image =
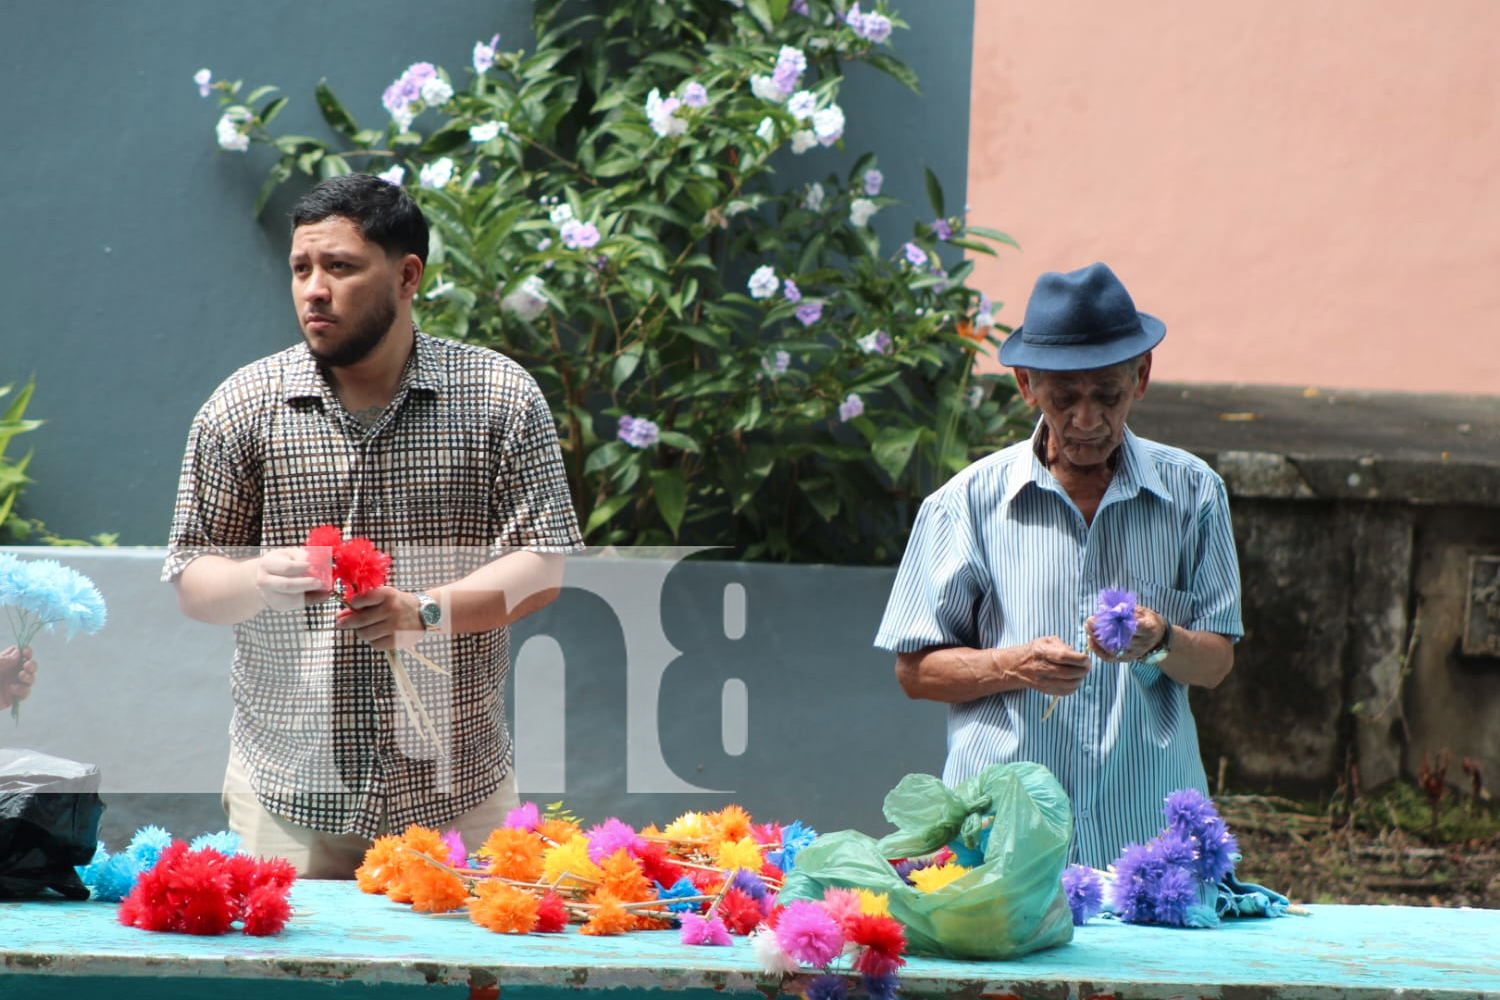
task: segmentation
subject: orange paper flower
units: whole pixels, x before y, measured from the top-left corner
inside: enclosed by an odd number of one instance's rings
[[[534,882],[541,878],[544,869],[543,856],[544,842],[534,834],[524,830],[508,828],[498,828],[491,833],[479,850],[479,855],[490,858],[485,870],[488,874],[523,882]]]
[[[396,874],[396,855],[401,845],[401,839],[393,834],[377,838],[368,850],[362,863],[355,871],[355,876],[357,887],[365,893],[380,894],[387,892],[392,880]]]
[[[541,900],[529,892],[500,882],[485,881],[476,886],[477,898],[471,901],[469,911],[471,920],[496,932],[522,934],[528,933],[537,928]]]
[[[605,890],[600,890],[594,894],[591,900],[597,907],[590,918],[580,929],[581,933],[594,936],[605,936],[626,933],[635,928],[636,918],[621,905],[621,901]]]

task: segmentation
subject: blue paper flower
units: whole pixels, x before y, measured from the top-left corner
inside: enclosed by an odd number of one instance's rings
[[[161,854],[171,843],[172,835],[166,830],[152,824],[138,829],[127,847],[127,852],[139,861],[143,870],[148,870],[155,865]]]
[[[1104,587],[1099,593],[1094,617],[1093,632],[1099,645],[1113,652],[1119,652],[1128,648],[1136,630],[1136,596],[1133,592]]]
[[[815,840],[818,835],[816,831],[803,825],[799,820],[782,827],[782,850],[767,852],[765,860],[787,872],[793,868],[796,854]]]
[[[88,578],[53,559],[21,560],[11,555],[0,553],[0,606],[5,606],[12,626],[16,648],[23,649],[29,647],[39,630],[62,623],[69,639],[79,631],[94,632],[104,625],[106,617],[105,601]],[[19,719],[19,701],[12,703],[12,718]]]
[[[225,856],[229,856],[239,852],[242,841],[240,835],[228,830],[215,833],[203,833],[190,842],[189,847],[190,852],[206,848],[210,848]]]
[[[825,974],[814,977],[808,982],[805,995],[808,1000],[847,1000],[847,988],[842,976]]]
[[[655,883],[657,891],[657,898],[662,901],[679,900],[700,895],[699,889],[685,876],[678,880],[669,888],[662,887],[660,883]],[[699,903],[694,902],[668,902],[667,909],[676,913],[696,912]]]
[[[758,873],[745,869],[737,869],[730,881],[730,887],[740,889],[753,899],[758,901],[770,894],[769,888],[762,877]]]
[[[899,982],[894,974],[876,976],[866,975],[862,980],[865,989],[872,1000],[896,1000]]]

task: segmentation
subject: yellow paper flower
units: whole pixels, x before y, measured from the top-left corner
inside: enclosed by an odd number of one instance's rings
[[[967,874],[970,869],[958,864],[947,864],[940,866],[923,868],[912,871],[909,876],[914,885],[921,891],[930,893],[938,890]]]
[[[760,846],[749,836],[736,840],[725,840],[718,843],[714,849],[715,866],[727,871],[732,871],[743,868],[758,873],[763,864]]]
[[[563,843],[544,852],[543,859],[543,880],[554,884],[566,874],[581,881],[596,882],[602,878],[603,872],[589,857],[587,837],[574,837]]]
[[[861,913],[874,916],[889,916],[888,893],[876,893],[864,888],[855,888],[855,893],[859,897]]]
[[[706,819],[702,814],[695,812],[686,812],[668,825],[662,834],[668,838],[680,840],[693,840],[706,838],[708,831]]]

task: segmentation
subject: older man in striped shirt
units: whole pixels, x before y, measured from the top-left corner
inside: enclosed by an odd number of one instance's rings
[[[924,501],[876,639],[877,646],[897,653],[896,677],[908,695],[950,705],[945,781],[953,785],[997,762],[1035,761],[1051,769],[1071,798],[1074,822],[1072,860],[1103,868],[1129,843],[1144,843],[1163,826],[1162,801],[1174,789],[1208,790],[1187,694],[1188,685],[1217,686],[1233,667],[1233,645],[1242,635],[1238,567],[1224,485],[1205,463],[1182,450],[1136,437],[1126,426],[1127,414],[1148,386],[1153,349],[1166,334],[1163,322],[1137,310],[1126,289],[1104,263],[1076,271],[1044,274],[1036,284],[1022,325],[1002,345],[1001,361],[1014,368],[1021,395],[1042,413],[1033,436],[976,462]],[[1094,638],[1092,613],[1104,587],[1136,593],[1136,630],[1126,649],[1106,649]]]

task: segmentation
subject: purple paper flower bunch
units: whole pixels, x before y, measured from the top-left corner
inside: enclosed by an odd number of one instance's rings
[[[1104,588],[1098,593],[1094,618],[1093,633],[1097,642],[1108,650],[1119,652],[1128,648],[1137,628],[1136,609],[1136,596],[1133,592],[1112,588]]]
[[[1199,901],[1200,891],[1209,890],[1232,871],[1238,857],[1236,841],[1210,800],[1195,789],[1184,789],[1169,794],[1163,810],[1169,825],[1145,845],[1130,844],[1114,863],[1115,879],[1109,895],[1112,908],[1126,922],[1200,927],[1217,925],[1218,919],[1213,907]]]

